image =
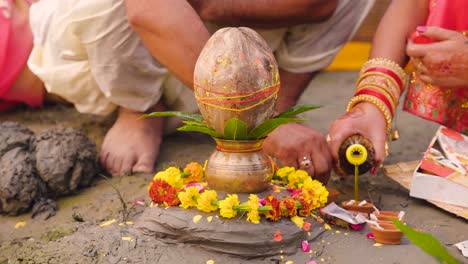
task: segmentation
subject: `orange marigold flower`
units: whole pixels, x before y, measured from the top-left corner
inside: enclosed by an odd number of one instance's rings
[[[183,173],[189,173],[190,175],[184,178],[183,179],[183,180],[185,184],[193,182],[200,182],[203,180],[204,172],[203,168],[199,163],[195,162],[191,162],[186,165],[183,171],[185,172]]]
[[[160,179],[157,179],[152,181],[149,188],[149,195],[154,204],[164,204],[168,206],[174,206],[179,204],[180,202],[177,196],[177,189],[171,186],[165,181]]]
[[[274,221],[278,221],[281,215],[280,201],[274,196],[271,194],[269,194],[265,199],[265,204],[266,206],[270,206],[273,208],[269,211],[264,213],[267,219]]]
[[[296,202],[294,199],[290,198],[287,198],[282,201],[281,202],[281,216],[290,217],[296,216],[297,214],[297,207]]]
[[[304,199],[300,199],[299,202],[300,202],[302,207],[299,210],[298,214],[302,216],[307,217],[310,213],[312,209],[312,204],[311,202]]]

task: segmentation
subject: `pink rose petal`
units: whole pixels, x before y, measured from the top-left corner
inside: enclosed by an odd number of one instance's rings
[[[201,193],[205,190],[205,187],[199,183],[197,182],[193,182],[191,183],[190,183],[186,185],[185,185],[184,189],[186,189],[186,188],[194,186],[198,188],[198,192]]]
[[[310,250],[310,246],[308,242],[309,241],[303,240],[301,246],[302,244],[302,248],[303,252],[309,252]]]
[[[370,232],[366,234],[366,237],[369,239],[374,239],[374,234],[371,232]]]
[[[364,227],[365,223],[361,224],[350,224],[351,228],[356,231],[358,231],[362,229]]]
[[[290,187],[288,187],[287,190],[290,194],[291,196],[295,196],[294,195],[301,192],[301,190],[292,188]]]
[[[266,200],[264,198],[260,198],[262,199],[259,199],[259,203],[263,206],[267,205],[266,204]]]
[[[134,202],[135,205],[145,206],[145,205],[144,201],[140,200],[141,199],[136,199]]]
[[[318,264],[314,261],[309,261],[305,264]]]

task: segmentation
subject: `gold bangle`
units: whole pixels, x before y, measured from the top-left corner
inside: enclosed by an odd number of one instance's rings
[[[362,84],[364,85],[360,85],[356,90],[356,93],[364,89],[369,89],[378,92],[387,98],[387,99],[390,103],[393,111],[390,111],[394,113],[396,110],[397,103],[396,102],[392,96],[392,95],[389,94],[387,90],[375,84]]]
[[[369,60],[365,63],[361,69],[361,74],[365,72],[369,68],[378,66],[386,68],[393,71],[394,72],[399,76],[403,84],[405,83],[406,75],[406,74],[402,67],[395,62],[389,59],[385,58],[374,58]]]
[[[349,112],[357,103],[362,102],[368,102],[374,104],[381,112],[383,114],[386,121],[386,127],[387,135],[390,133],[392,124],[392,118],[388,109],[383,102],[379,99],[373,96],[369,95],[357,95],[359,96],[354,96],[349,102],[347,106],[346,111]]]
[[[462,33],[461,31],[462,35],[465,35],[463,36],[468,37],[468,31],[462,31]]]
[[[358,87],[364,85],[373,85],[377,86],[382,89],[386,91],[388,94],[392,96],[394,102],[398,102],[400,95],[391,85],[387,83],[383,83],[377,79],[373,76],[368,76],[368,77],[362,80],[357,86]]]
[[[391,77],[383,73],[379,72],[369,72],[361,75],[358,80],[356,86],[358,86],[364,81],[367,79],[371,81],[378,82],[374,79],[375,80],[371,80],[373,76],[374,77],[383,77],[386,80],[391,82],[391,85],[389,82],[387,85],[389,89],[391,94],[395,97],[396,101],[398,101],[401,95],[399,86],[395,80]]]

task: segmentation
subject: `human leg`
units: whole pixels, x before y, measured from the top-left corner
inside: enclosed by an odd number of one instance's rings
[[[159,153],[159,149],[161,144],[165,120],[162,118],[140,118],[143,113],[120,107],[117,119],[111,128],[107,133],[102,144],[100,155],[100,162],[103,167],[114,176],[121,176],[136,173],[149,173],[153,172],[154,165]],[[165,111],[164,103],[160,101],[148,111]]]

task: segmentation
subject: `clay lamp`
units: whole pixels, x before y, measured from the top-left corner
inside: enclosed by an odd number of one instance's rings
[[[374,211],[371,215],[371,220],[377,221],[384,222],[392,223],[392,219],[396,219],[402,222],[405,222],[404,214],[405,215],[404,211],[399,212],[389,211]]]
[[[369,223],[375,242],[383,244],[390,244],[397,245],[401,243],[401,239],[403,235],[403,233],[392,223],[387,222],[383,221],[376,222],[374,221],[370,221],[367,223]]]
[[[358,201],[350,200],[348,201],[343,201],[342,203],[342,207],[349,211],[357,212],[362,213],[369,214],[375,211],[375,206],[371,203],[368,202],[364,200],[362,201]]]

